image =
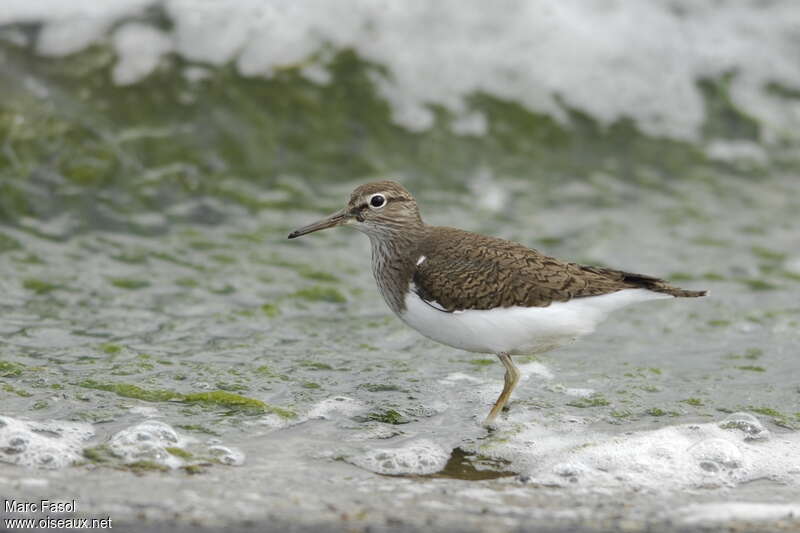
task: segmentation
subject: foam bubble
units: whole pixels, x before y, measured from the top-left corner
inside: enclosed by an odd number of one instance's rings
[[[720,427],[724,429],[736,429],[742,431],[745,435],[745,440],[762,440],[770,438],[770,433],[753,414],[742,412],[737,412],[728,416],[720,423]]]
[[[182,435],[169,425],[163,422],[151,419],[122,430],[113,435],[109,440],[108,447],[111,453],[126,463],[135,463],[141,461],[147,461],[173,469],[195,463],[212,461],[231,466],[241,466],[245,460],[245,454],[236,448],[223,445],[219,439],[210,439],[205,445],[190,437]],[[174,453],[178,449],[186,453]]]
[[[122,430],[112,436],[108,444],[112,453],[124,461],[129,463],[141,461],[149,461],[172,468],[176,468],[183,465],[182,459],[169,452],[167,448],[183,448],[186,443],[171,426],[160,421],[154,420],[148,420],[137,425]]]
[[[350,416],[355,414],[364,410],[365,406],[360,402],[352,398],[341,396],[326,399],[318,403],[311,408],[306,415],[308,419],[322,418],[325,419],[331,418],[333,414],[337,413],[344,416]]]
[[[0,416],[0,461],[21,466],[55,469],[68,466],[82,459],[82,444],[95,434],[91,424],[60,421],[51,421],[39,422],[20,420],[5,416]]]
[[[712,438],[698,442],[690,447],[689,451],[700,467],[709,472],[718,472],[722,469],[727,468],[733,469],[741,467],[743,462],[743,454],[736,444],[728,440],[719,438]]]
[[[235,448],[219,445],[209,446],[208,451],[216,460],[222,464],[233,466],[240,466],[244,463],[245,457],[244,453]]]
[[[421,475],[434,473],[443,469],[449,459],[449,452],[437,444],[427,439],[419,439],[408,443],[404,446],[393,448],[382,448],[369,450],[361,455],[348,458],[348,462],[365,469],[381,474],[416,474]]]

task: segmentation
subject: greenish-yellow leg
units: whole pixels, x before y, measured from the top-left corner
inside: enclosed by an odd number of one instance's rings
[[[483,424],[485,426],[491,425],[496,417],[501,411],[507,402],[513,390],[516,386],[520,377],[520,373],[509,355],[505,353],[501,353],[497,356],[503,364],[506,370],[504,380],[504,388]]]

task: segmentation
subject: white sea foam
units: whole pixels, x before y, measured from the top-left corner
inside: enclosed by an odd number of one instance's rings
[[[222,445],[216,438],[205,445],[190,437],[182,435],[169,425],[163,422],[151,419],[121,430],[112,436],[108,443],[108,447],[112,453],[126,463],[135,463],[141,461],[146,461],[171,468],[178,468],[191,462],[188,456],[176,455],[173,449],[179,449],[187,452],[197,459],[208,457],[222,464],[234,466],[243,465],[245,458],[244,453],[235,448]]]
[[[51,421],[39,422],[16,419],[0,415],[0,461],[22,466],[53,469],[65,467],[81,460],[83,445],[95,434],[91,424],[62,421]]]
[[[116,46],[119,57],[113,76],[118,83],[132,83],[149,73],[157,57],[172,48],[189,60],[217,65],[233,61],[244,76],[271,75],[279,66],[300,65],[313,81],[327,83],[324,66],[307,60],[329,43],[335,49],[353,48],[362,56],[388,68],[389,76],[374,76],[380,92],[391,103],[395,120],[413,130],[425,129],[433,123],[430,102],[447,107],[457,115],[453,126],[457,133],[479,135],[486,131],[486,118],[470,109],[463,97],[479,91],[519,103],[531,109],[565,120],[565,106],[585,111],[604,123],[631,116],[646,133],[695,140],[705,117],[705,107],[697,81],[734,72],[729,94],[735,105],[761,122],[766,141],[785,135],[797,136],[800,104],[765,89],[771,82],[800,89],[800,49],[796,44],[796,29],[800,24],[800,11],[793,0],[724,2],[608,0],[512,1],[488,3],[477,0],[444,0],[437,2],[406,2],[392,5],[364,0],[294,2],[290,0],[242,0],[230,1],[162,0],[174,27],[163,35],[160,30],[116,30],[115,40],[135,39],[140,46]],[[101,38],[113,22],[142,10],[148,0],[119,0],[111,2],[44,0],[35,1],[5,0],[0,23],[44,21],[37,48],[44,54],[61,55],[75,51]]]
[[[668,426],[653,430],[614,435],[592,432],[583,427],[546,428],[531,424],[511,435],[502,435],[499,444],[482,447],[481,452],[510,461],[532,481],[550,486],[567,486],[589,490],[633,489],[657,492],[696,488],[729,487],[759,479],[769,479],[783,483],[800,485],[800,434],[790,433],[771,438],[757,419],[746,413],[738,413],[719,423]]]
[[[240,466],[244,464],[245,454],[236,448],[219,445],[213,445],[208,448],[208,452],[222,464],[233,466]]]
[[[150,74],[156,67],[162,56],[171,51],[173,46],[170,36],[150,26],[138,23],[128,23],[115,30],[113,38],[113,44],[119,59],[112,72],[114,82],[120,85],[125,85],[134,83]]]
[[[365,469],[382,474],[429,474],[437,472],[443,469],[449,458],[449,452],[439,445],[427,439],[416,439],[398,447],[370,449],[359,454],[354,455],[345,459],[350,463]]]
[[[186,443],[170,425],[156,420],[148,420],[139,424],[122,430],[111,437],[108,445],[113,454],[121,458],[124,462],[151,461],[172,468],[176,468],[184,464],[181,459],[166,450],[171,447],[183,448]]]
[[[314,405],[309,411],[305,417],[309,419],[321,418],[326,419],[337,413],[343,416],[351,416],[366,409],[366,406],[360,402],[352,398],[341,396],[326,399]]]

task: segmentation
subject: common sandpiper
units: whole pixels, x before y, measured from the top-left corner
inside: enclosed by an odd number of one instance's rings
[[[681,289],[655,277],[601,267],[587,266],[555,259],[518,243],[448,227],[429,226],[422,221],[414,197],[401,185],[392,181],[376,181],[359,186],[352,193],[346,206],[328,217],[292,232],[289,239],[331,227],[346,225],[365,233],[371,241],[373,274],[381,294],[391,310],[405,323],[425,336],[446,345],[472,352],[496,354],[505,368],[504,388],[484,422],[484,426],[492,426],[519,381],[520,373],[511,359],[511,355],[531,355],[548,351],[590,333],[609,312],[632,303],[663,298],[704,296],[707,292]]]

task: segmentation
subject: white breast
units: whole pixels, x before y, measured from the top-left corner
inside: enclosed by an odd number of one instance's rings
[[[421,299],[414,290],[409,290],[405,297],[405,310],[399,316],[407,324],[425,336],[443,344],[473,352],[486,353],[533,354],[543,352],[572,341],[578,337],[592,332],[597,324],[606,317],[609,312],[629,304],[654,299],[671,298],[671,296],[642,289],[627,289],[609,294],[575,299],[565,302],[556,302],[547,307],[512,307],[487,310],[468,310],[449,313]]]

